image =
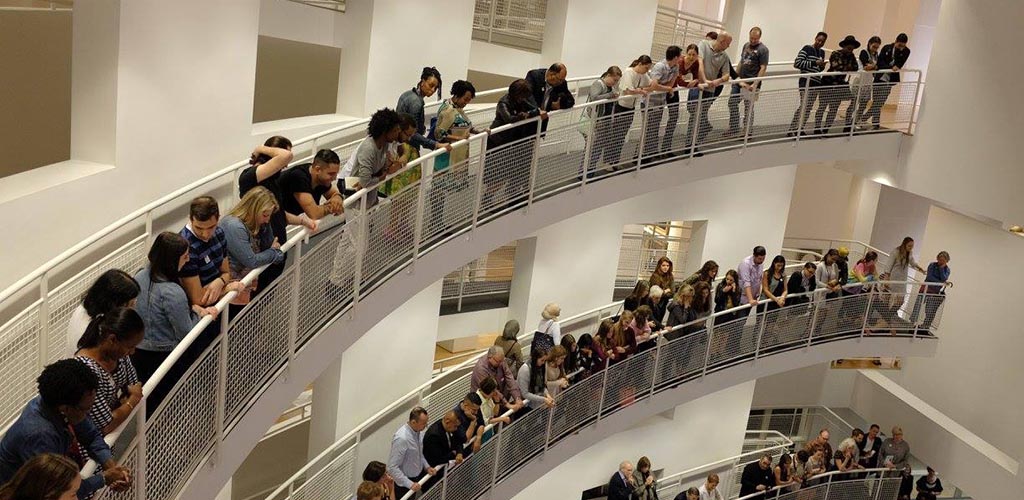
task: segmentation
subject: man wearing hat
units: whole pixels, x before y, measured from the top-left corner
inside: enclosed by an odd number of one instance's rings
[[[816,112],[815,121],[816,133],[821,134],[829,133],[840,107],[843,102],[849,103],[845,119],[843,133],[849,133],[852,129],[852,125],[854,117],[853,96],[847,81],[847,75],[834,75],[821,78],[826,88],[822,89],[824,106],[820,106]],[[860,47],[861,43],[852,35],[847,35],[843,40],[839,42],[840,50],[832,52],[829,61],[829,72],[856,72],[860,69],[854,50]],[[821,125],[822,117],[827,112],[824,126]]]

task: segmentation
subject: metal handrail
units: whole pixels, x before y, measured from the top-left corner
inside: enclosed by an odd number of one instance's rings
[[[681,478],[700,473],[708,469],[732,463],[751,456],[760,456],[767,452],[779,449],[786,449],[794,445],[793,441],[788,437],[777,431],[769,430],[747,430],[744,434],[757,434],[761,435],[770,434],[778,435],[782,444],[743,453],[734,456],[691,468],[683,471],[666,476],[658,480],[659,488],[661,483],[667,483],[673,481],[677,482]]]
[[[371,247],[368,217],[373,214],[388,214],[391,207],[395,207],[395,195],[371,208],[369,196],[374,187],[362,189],[345,200],[345,205],[348,210],[346,230],[337,232],[324,239],[313,251],[324,248],[323,244],[331,242],[341,245],[341,237],[348,236],[354,238],[354,245],[346,246],[355,252],[354,269],[345,269],[343,279],[351,280],[345,287],[347,295],[340,302],[324,312],[325,316],[312,318],[298,318],[298,293],[292,294],[290,305],[280,305],[291,311],[287,315],[290,321],[294,322],[287,330],[287,345],[283,353],[274,355],[283,357],[281,361],[286,366],[300,356],[300,347],[320,333],[323,328],[317,327],[311,331],[303,331],[300,339],[296,323],[300,321],[327,321],[352,307],[361,301],[364,295],[375,289],[405,266],[414,264],[420,256],[434,248],[438,241],[445,241],[454,235],[431,241],[423,234],[424,212],[416,211],[411,218],[405,219],[410,226],[405,229],[413,234],[411,243],[400,243],[411,247],[409,253],[399,254],[395,261],[383,261],[374,263],[378,268],[363,269],[365,252],[372,249],[387,252],[389,248],[377,249]],[[265,292],[256,297],[244,311],[229,325],[225,316],[221,325],[222,334],[211,346],[197,364],[215,365],[219,371],[203,377],[215,377],[211,383],[217,384],[217,402],[215,409],[217,413],[211,426],[216,435],[201,448],[187,450],[187,455],[197,463],[201,462],[208,448],[221,446],[227,433],[231,431],[234,422],[248,411],[248,403],[257,399],[262,387],[278,373],[276,365],[262,365],[254,370],[260,378],[245,377],[249,382],[238,383],[235,378],[229,378],[228,342],[230,337],[226,333],[239,331],[231,327],[247,319],[258,318],[247,314],[271,304],[275,291],[284,287],[283,282],[299,287],[304,283],[303,276],[299,271],[309,259],[300,259],[285,271],[285,276],[278,280]],[[477,217],[484,210],[480,188],[483,175],[476,176],[477,194],[473,205],[472,223],[465,221],[459,222],[456,233],[473,230],[480,225],[524,205],[528,207],[537,199],[545,198],[560,192],[562,188],[551,190],[551,186],[535,182],[539,148],[546,147],[551,143],[541,144],[541,140],[550,140],[557,133],[575,133],[577,128],[573,123],[550,128],[544,135],[540,135],[540,117],[535,117],[488,131],[457,142],[455,146],[470,145],[476,141],[484,140],[491,134],[522,126],[534,127],[531,144],[533,155],[529,179],[530,189],[520,195],[526,201],[518,201],[513,205],[496,208],[490,212],[485,212],[483,222]],[[434,175],[445,175],[446,172],[434,173],[432,167],[433,159],[441,155],[444,151],[433,151],[416,160],[399,172],[392,174],[388,179],[412,168],[421,168],[423,175],[422,179],[403,188],[403,193],[417,195],[417,210],[422,210],[426,190],[420,187],[428,185]],[[140,424],[139,429],[145,429],[129,447],[129,453],[137,454],[136,458],[143,463],[147,460],[145,446],[150,429]],[[190,381],[199,380],[198,368],[186,374],[178,383],[168,399],[172,399],[180,393],[191,394],[198,389],[193,388],[186,392]],[[484,167],[483,159],[488,155],[501,154],[505,149],[487,150],[485,143],[483,148],[463,165],[467,168]],[[570,110],[556,111],[549,114],[552,121],[559,117],[572,118],[573,114],[589,107],[614,102],[610,100],[583,104]],[[229,410],[224,402],[229,381],[234,391],[245,391],[242,395],[231,393],[236,398],[230,410],[231,416],[226,414]],[[165,424],[171,428],[153,435],[154,439],[177,432],[175,425],[186,426],[186,422]],[[642,156],[633,169],[622,170],[608,175],[619,175],[638,171],[646,162]],[[136,475],[139,479],[139,491],[145,491],[146,478],[143,466]],[[179,473],[189,472],[179,468],[173,475],[170,470],[166,471],[167,478],[156,478],[164,481],[177,480]],[[748,126],[742,143],[730,147],[745,148],[748,144],[751,130]],[[136,411],[136,421],[141,424],[147,423],[143,413]],[[589,180],[584,177],[571,185],[585,185]],[[374,241],[372,245],[383,246],[385,241]],[[920,84],[909,80],[904,86]],[[779,138],[771,138],[764,142],[777,142]],[[157,470],[161,465],[146,464]],[[214,352],[219,353],[219,359],[212,356]],[[908,122],[907,131],[912,126],[912,122]],[[765,79],[792,77],[765,77]],[[334,255],[323,252],[317,255]],[[696,146],[705,144],[695,141]],[[852,129],[848,135],[855,135]],[[752,108],[757,109],[757,102]],[[794,142],[799,142],[798,136]]]
[[[651,337],[651,342],[654,342],[656,351],[660,351],[665,345],[671,345],[676,342],[684,341],[685,337],[673,340],[669,342],[659,340],[660,337],[669,332],[678,331],[693,327],[698,327],[702,326],[709,331],[714,328],[715,319],[723,316],[728,317],[746,311],[752,311],[755,307],[767,304],[772,301],[766,299],[758,301],[755,305],[746,304],[722,311],[713,314],[696,320],[657,332],[653,333]],[[348,434],[308,463],[287,481],[266,498],[269,500],[273,500],[286,491],[290,491],[291,485],[296,483],[309,472],[312,465],[320,462],[326,458],[334,451],[339,449],[356,435],[354,430]],[[818,290],[799,294],[793,294],[789,296],[792,298],[805,297],[809,298],[820,297],[824,295],[824,290]],[[599,312],[608,309],[610,306],[605,306],[574,316],[574,318],[583,318],[595,312]],[[797,304],[778,309],[781,311],[787,310],[792,311],[800,307],[807,307],[809,304]],[[616,368],[612,366],[601,372],[595,377],[607,376],[608,370]],[[861,329],[861,336],[864,337],[866,328],[866,320],[864,325]],[[707,373],[707,365],[709,361],[705,359],[705,365],[702,377]],[[591,379],[585,379],[573,385],[576,386],[586,383],[585,381]],[[382,415],[386,412],[380,412],[370,419],[375,421],[378,415]],[[831,299],[837,301],[854,300],[849,298]],[[883,284],[896,283],[905,284],[906,282],[884,282],[877,282]],[[759,317],[773,312],[758,312]],[[398,401],[389,406],[389,408],[394,408],[398,406]],[[916,329],[913,334],[914,339],[919,337]],[[865,317],[870,314],[870,310],[864,310]],[[760,348],[754,354],[755,359],[757,358]],[[558,395],[560,399],[565,393]],[[760,346],[760,337],[757,342]],[[445,477],[447,481],[448,476],[446,473]],[[761,356],[767,355],[761,352]],[[766,322],[759,322],[763,325]],[[566,390],[571,390],[573,386]],[[765,329],[762,325],[761,330]],[[710,340],[708,348],[710,349]],[[516,425],[514,421],[512,425]]]
[[[824,483],[823,479],[829,479],[837,477],[841,480],[843,475],[860,474],[872,474],[874,473],[883,474],[891,472],[891,469],[885,468],[872,468],[870,469],[859,469],[855,472],[834,471],[812,476],[811,479],[819,481],[820,484]],[[788,488],[788,486],[775,486],[763,491],[750,494],[738,498],[735,500],[744,500],[761,499],[770,498],[767,496],[773,492],[778,493]]]

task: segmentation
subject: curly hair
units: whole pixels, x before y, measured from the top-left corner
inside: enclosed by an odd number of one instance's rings
[[[400,117],[397,112],[389,108],[383,108],[376,111],[371,117],[367,127],[368,135],[374,139],[378,139],[399,125],[400,121]]]
[[[83,363],[75,359],[63,359],[46,366],[37,380],[38,390],[44,406],[54,409],[62,405],[77,406],[89,392],[96,390],[98,382],[95,374]]]
[[[475,97],[476,93],[476,90],[474,86],[471,82],[463,80],[458,80],[453,83],[450,94],[455,97],[461,97],[468,92],[470,93],[471,97]]]

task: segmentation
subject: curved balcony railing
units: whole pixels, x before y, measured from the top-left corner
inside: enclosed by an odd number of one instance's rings
[[[652,347],[573,385],[559,395],[555,407],[549,410],[534,409],[508,426],[500,426],[492,439],[462,464],[450,470],[440,484],[427,493],[424,499],[474,499],[558,442],[606,416],[656,394],[744,362],[787,351],[850,338],[868,339],[877,334],[932,340],[936,339],[929,330],[937,327],[942,311],[933,310],[934,317],[926,328],[895,304],[904,296],[876,289],[828,300],[820,292],[791,296],[791,301],[805,296],[813,301],[752,313],[749,306],[738,307],[671,329],[682,336],[669,341],[666,335],[657,336]],[[371,426],[367,423],[338,441],[271,494],[266,500],[338,498],[350,493],[355,483],[355,457],[373,455],[360,452],[360,431]],[[406,410],[419,402],[434,416],[455,407],[470,387],[471,360],[461,365],[462,374],[436,391],[423,395],[424,387],[392,405],[387,411]],[[563,334],[595,330],[600,319],[619,310],[618,302],[564,321]],[[898,288],[904,282],[878,282],[879,287]],[[388,450],[377,450],[380,459]],[[384,411],[370,419],[379,420]]]
[[[764,454],[771,454],[774,460],[792,448],[794,444],[790,438],[777,431],[747,430],[745,434],[744,449],[751,449],[748,445],[751,441],[750,436],[755,436],[753,440],[757,445],[756,449],[725,459],[695,467],[663,477],[657,481],[658,497],[670,500],[690,487],[698,487],[704,483],[708,474],[713,473],[718,474],[720,482],[718,490],[726,500],[738,496],[743,468],[750,463],[757,462]]]
[[[606,131],[618,116],[597,117],[581,126],[580,117],[613,101],[598,101],[551,114],[546,132],[539,117],[474,135],[453,145],[466,157],[443,171],[434,172],[433,162],[443,151],[430,152],[391,177],[417,168],[422,178],[377,204],[373,204],[375,189],[364,189],[345,200],[348,218],[343,228],[331,231],[307,249],[297,243],[307,235],[303,230],[287,242],[297,251],[282,276],[229,323],[223,319],[220,337],[203,353],[151,417],[140,411],[128,422],[144,432],[116,433],[108,438],[122,437],[125,464],[136,472],[132,492],[120,495],[104,492],[105,497],[162,499],[174,497],[201,463],[218,449],[265,388],[295,362],[311,339],[394,275],[446,241],[541,200],[612,176],[627,175],[667,161],[666,153],[692,159],[699,153],[746,149],[749,145],[807,141],[801,134],[788,135],[790,118],[809,110],[809,92],[799,92],[795,76],[761,77],[766,89],[750,100],[741,134],[728,137],[703,125],[686,128],[671,122],[664,132],[667,141],[654,139],[664,126],[659,121],[646,133],[622,138],[623,163],[588,168],[595,153],[615,145]],[[18,358],[11,373],[35,373],[40,360],[52,358],[55,351],[37,346],[51,344],[64,333],[49,311],[48,271],[61,261],[55,259],[14,288],[38,281],[40,294],[29,312],[19,316],[14,332],[31,339],[31,351]],[[77,252],[97,243],[105,235],[129,231],[132,221],[145,218],[145,232],[131,240],[132,248],[120,254],[137,266],[153,225],[155,210],[211,182],[233,174],[245,165],[241,162],[157,201],[74,247]],[[890,89],[898,111],[882,118],[882,130],[821,128],[821,138],[911,131],[920,83],[915,70],[903,70],[904,80]],[[721,125],[728,115],[726,98],[714,100],[700,98],[671,107],[647,106],[637,111],[639,123],[678,111],[682,123],[690,116]],[[848,85],[818,88],[812,93],[827,102],[851,96]],[[333,130],[308,141],[311,153],[321,146],[343,142]],[[30,377],[19,376],[21,386],[13,391],[22,403],[31,396]],[[194,329],[167,361],[169,367],[199,333]],[[499,146],[488,148],[488,139],[503,133],[515,135]],[[851,99],[847,112],[857,116],[862,101]],[[345,157],[355,142],[331,146]],[[867,84],[857,94],[874,93]],[[69,312],[75,300],[62,302]],[[797,120],[796,129],[803,130],[803,119]],[[145,393],[158,379],[147,382]],[[245,279],[254,279],[260,268]],[[217,305],[225,308],[227,297]]]

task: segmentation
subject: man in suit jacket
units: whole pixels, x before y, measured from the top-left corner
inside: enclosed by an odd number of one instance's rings
[[[800,271],[795,271],[790,277],[787,286],[788,292],[791,296],[797,294],[802,294],[816,289],[816,264],[808,261]],[[799,297],[793,297],[787,300],[787,305],[799,304],[809,302],[810,297],[804,296]]]
[[[623,461],[620,465],[619,470],[613,474],[608,483],[608,500],[631,500],[635,499],[642,488],[641,484],[639,488],[633,483],[633,466],[631,462],[627,461]]]
[[[561,63],[554,63],[547,69],[541,68],[529,71],[525,78],[531,89],[532,104],[538,109],[546,112],[572,108],[576,102],[568,87],[566,80],[567,72],[566,66]],[[542,131],[546,130],[547,124],[547,119],[542,119]]]
[[[863,440],[859,445],[860,450],[859,457],[859,464],[867,469],[879,467],[879,457],[883,440],[879,437],[880,427],[876,424],[872,424],[869,429]]]
[[[460,425],[460,421],[455,411],[451,410],[444,414],[443,418],[433,423],[424,434],[423,443],[423,454],[428,464],[438,469],[439,473],[432,478],[424,487],[424,492],[444,475],[446,469],[440,469],[441,464],[447,466],[460,464],[463,460],[465,440],[465,434],[457,432]]]

